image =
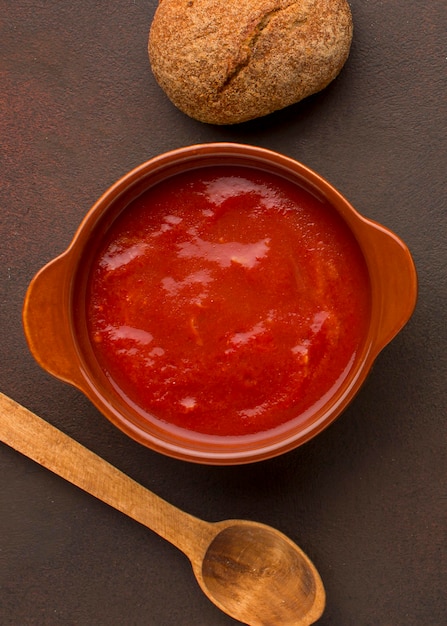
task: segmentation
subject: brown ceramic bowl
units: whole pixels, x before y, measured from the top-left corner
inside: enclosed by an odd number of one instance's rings
[[[379,352],[388,344],[408,321],[415,306],[417,294],[417,279],[413,261],[405,244],[394,234],[382,226],[360,215],[339,192],[320,176],[295,160],[262,148],[231,143],[212,143],[182,148],[157,156],[128,173],[106,191],[86,215],[67,250],[44,267],[33,279],[26,294],[23,313],[24,329],[30,349],[38,363],[48,372],[80,389],[112,423],[138,442],[154,450],[179,459],[208,464],[240,464],[267,459],[295,448],[321,432],[342,412],[359,390]],[[283,427],[247,437],[229,438],[209,437],[204,439],[193,432],[178,432],[141,413],[138,408],[118,395],[96,361],[86,328],[85,294],[87,278],[94,251],[115,218],[140,194],[156,183],[181,172],[203,167],[221,164],[252,167],[287,178],[319,197],[342,217],[358,242],[366,263],[370,285],[370,321],[364,341],[350,370],[341,386],[305,420],[292,420]]]

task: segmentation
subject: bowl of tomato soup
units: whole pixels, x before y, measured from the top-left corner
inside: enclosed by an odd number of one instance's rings
[[[80,389],[112,423],[141,444],[175,458],[207,464],[237,464],[263,460],[291,450],[318,434],[339,416],[359,390],[379,352],[394,338],[411,316],[416,302],[417,282],[413,261],[405,244],[393,232],[359,214],[331,184],[295,159],[258,147],[224,142],[185,147],[157,156],[128,173],[106,191],[85,216],[68,249],[38,272],[27,290],[23,312],[25,334],[33,356],[48,372]]]

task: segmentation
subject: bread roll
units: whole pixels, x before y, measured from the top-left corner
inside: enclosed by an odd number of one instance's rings
[[[295,103],[327,86],[339,73],[349,54],[353,28],[350,8],[347,0],[160,0],[151,26],[148,49],[151,66],[156,80],[174,104],[185,113],[195,119],[212,124],[234,124],[262,116]]]

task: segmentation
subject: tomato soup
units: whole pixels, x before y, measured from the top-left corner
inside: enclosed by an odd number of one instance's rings
[[[128,206],[111,226],[93,264],[88,287],[87,312],[89,337],[99,364],[116,389],[151,418],[204,435],[223,436],[251,435],[277,427],[289,420],[298,419],[325,402],[328,392],[342,384],[361,348],[369,318],[369,278],[359,246],[340,216],[327,203],[282,177],[245,167],[212,166],[177,175],[150,188]]]

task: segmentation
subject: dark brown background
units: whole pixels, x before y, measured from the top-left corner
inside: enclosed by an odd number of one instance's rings
[[[351,0],[355,29],[352,53],[340,77],[325,91],[283,112],[237,127],[212,127],[193,121],[175,109],[154,82],[147,59],[146,40],[156,1],[0,0],[0,157],[1,161],[0,222],[0,390],[30,408],[174,504],[208,520],[234,517],[251,518],[273,525],[291,536],[315,561],[325,582],[328,600],[321,626],[443,626],[447,621],[446,471],[447,345],[446,317],[447,11],[445,0]],[[202,467],[164,458],[136,444],[114,429],[79,392],[42,372],[28,352],[21,328],[21,308],[26,288],[35,271],[66,247],[84,214],[106,188],[128,170],[162,151],[192,143],[230,140],[276,149],[307,164],[335,184],[361,212],[394,230],[411,248],[420,277],[419,305],[409,324],[380,356],[365,386],[344,415],[323,434],[290,454],[261,464],[230,468]],[[1,625],[222,626],[236,623],[206,600],[194,581],[187,559],[152,533],[1,444],[0,449],[0,621]]]

